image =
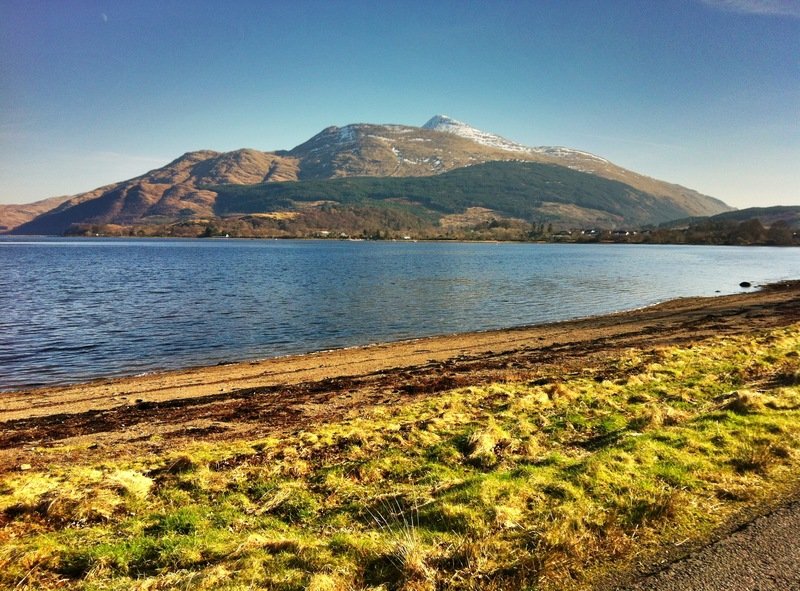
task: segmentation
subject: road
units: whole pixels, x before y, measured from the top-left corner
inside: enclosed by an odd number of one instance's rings
[[[765,516],[759,518],[717,542],[671,565],[662,571],[619,590],[626,591],[800,591],[800,499],[795,501]]]

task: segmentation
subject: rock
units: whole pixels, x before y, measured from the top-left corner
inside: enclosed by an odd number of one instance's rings
[[[739,284],[740,287],[747,288],[751,287],[751,283],[746,281],[744,281]]]
[[[32,469],[32,466],[29,464],[22,464],[19,466],[19,470],[22,471],[27,471]]]

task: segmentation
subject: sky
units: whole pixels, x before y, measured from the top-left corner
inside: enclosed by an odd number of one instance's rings
[[[738,208],[800,203],[800,0],[392,0],[270,0],[225,2],[201,0],[0,0],[0,203],[25,203],[57,195],[74,194],[142,174],[192,150],[291,149],[328,126],[363,122],[420,125],[437,113],[531,146],[561,145],[593,152],[634,171],[693,188]]]

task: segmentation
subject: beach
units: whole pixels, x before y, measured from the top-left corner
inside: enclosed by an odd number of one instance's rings
[[[54,461],[50,454],[42,454],[42,447],[69,445],[77,451],[58,456],[65,461],[115,456],[120,445],[127,451],[157,452],[198,438],[207,441],[265,437],[295,430],[301,426],[336,420],[377,405],[394,405],[457,387],[509,380],[534,380],[539,376],[573,372],[611,360],[628,348],[653,348],[691,343],[710,336],[736,335],[800,322],[800,281],[790,281],[728,296],[677,299],[642,309],[538,326],[443,336],[264,360],[197,368],[0,394],[0,472]]]

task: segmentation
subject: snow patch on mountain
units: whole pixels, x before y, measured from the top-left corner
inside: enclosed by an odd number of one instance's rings
[[[530,151],[530,148],[521,144],[508,140],[498,135],[482,131],[467,124],[444,115],[436,115],[422,126],[424,128],[459,136],[487,146],[514,152],[525,152]]]
[[[495,134],[482,131],[467,124],[444,115],[436,115],[424,124],[422,128],[448,133],[462,137],[483,145],[512,152],[540,153],[561,158],[574,158],[589,159],[605,163],[609,161],[587,152],[559,146],[552,146],[530,147],[507,139]]]
[[[348,143],[353,142],[356,138],[355,131],[356,125],[348,125],[339,129],[338,140],[339,143]]]
[[[532,151],[558,157],[567,158],[575,157],[586,158],[598,161],[599,162],[608,163],[609,161],[603,158],[587,152],[570,148],[559,146],[543,146],[541,147],[531,148]]]

